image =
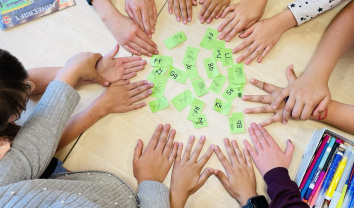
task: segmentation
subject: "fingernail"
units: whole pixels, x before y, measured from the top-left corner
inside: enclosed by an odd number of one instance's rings
[[[152,33],[156,32],[154,31],[156,30],[152,29]]]
[[[152,90],[149,90],[148,93],[151,94],[152,94]]]
[[[109,82],[105,82],[104,85],[107,86],[109,85]]]
[[[142,142],[139,140],[136,142],[139,144]]]
[[[288,142],[292,143],[292,142],[289,138]]]
[[[272,109],[276,109],[276,106],[275,105],[271,106],[274,108]]]
[[[149,86],[153,87],[155,85],[152,83],[150,83]]]
[[[146,105],[145,101],[142,105],[145,106],[146,106]]]
[[[191,20],[191,18],[188,18],[189,23]]]
[[[205,136],[201,136],[200,140],[203,141],[205,140]]]
[[[177,144],[181,147],[182,147],[183,143],[181,143]]]
[[[180,18],[177,17],[177,21],[180,22]]]
[[[286,122],[285,120],[281,123],[286,124],[287,124],[287,120]]]
[[[256,125],[260,128],[261,128],[263,127],[259,124]]]
[[[154,48],[157,49],[157,45],[155,45]],[[158,51],[157,50],[157,52],[158,52]]]
[[[145,79],[143,83],[146,84],[148,83]]]
[[[224,138],[224,143],[227,143],[228,139],[226,138]]]
[[[212,144],[211,143],[210,148],[214,149],[214,144]]]
[[[150,57],[153,55],[150,53],[147,55]]]
[[[190,135],[189,141],[192,142],[194,138],[193,134],[191,137]]]
[[[249,113],[249,109],[245,109],[244,111],[245,113]]]

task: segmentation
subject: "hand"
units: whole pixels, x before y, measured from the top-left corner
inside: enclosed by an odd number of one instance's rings
[[[152,94],[152,90],[148,90],[153,87],[153,84],[146,81],[140,81],[129,84],[129,80],[120,80],[114,83],[113,83],[103,91],[101,95],[96,99],[96,103],[104,113],[103,115],[107,115],[111,113],[122,113],[142,108],[142,107],[146,106],[146,102],[136,103],[148,97]]]
[[[326,111],[331,100],[331,95],[326,81],[319,79],[316,74],[311,74],[311,72],[305,73],[299,78],[297,79],[293,71],[291,65],[291,72],[293,77],[293,81],[285,88],[277,95],[273,103],[273,109],[283,109],[282,123],[286,124],[291,116],[295,119],[308,120],[312,116],[316,117],[320,114]],[[283,100],[288,97],[285,107],[280,106]]]
[[[173,13],[173,9],[171,8],[174,8],[175,15],[176,17],[176,19],[179,23],[181,20],[181,13],[182,15],[183,23],[186,24],[192,20],[192,5],[195,6],[197,5],[197,0],[168,0],[168,10],[171,15]]]
[[[137,72],[143,70],[146,64],[146,61],[141,59],[141,57],[129,57],[115,58],[115,57],[119,50],[119,45],[116,45],[112,50],[98,61],[96,68],[101,76],[105,78],[108,81],[112,83],[122,79],[126,80],[135,77],[137,74]]]
[[[225,37],[225,41],[230,41],[238,33],[250,27],[259,20],[262,16],[264,12],[267,1],[261,0],[262,1],[254,0],[243,0],[239,2],[226,8],[226,10],[222,13],[221,18],[225,18],[224,20],[218,28],[218,31],[222,33],[219,34],[219,39],[223,40]],[[232,13],[227,15],[230,11]],[[217,19],[220,16],[216,16]]]
[[[215,170],[215,174],[229,194],[240,203],[241,206],[245,206],[250,198],[257,196],[256,189],[256,182],[255,175],[252,164],[250,155],[246,148],[243,150],[245,158],[243,157],[238,145],[234,139],[231,143],[232,145],[231,147],[229,140],[225,137],[224,142],[231,164],[227,159],[222,152],[218,146],[215,147],[215,152],[218,158],[222,164],[226,172],[227,176],[220,170]]]
[[[143,148],[143,142],[139,139],[136,147],[134,151],[133,166],[133,170],[134,176],[137,180],[139,184],[144,181],[148,180],[161,182],[162,183],[166,177],[175,159],[177,153],[177,149],[178,143],[174,143],[174,139],[176,131],[174,130],[170,130],[170,125],[166,124],[164,128],[160,123],[156,129],[150,141],[143,154],[142,152]]]
[[[239,38],[246,38],[240,45],[233,49],[233,53],[237,53],[242,50],[248,47],[248,49],[244,51],[242,55],[238,57],[236,61],[239,63],[249,57],[245,62],[245,64],[250,64],[254,59],[258,57],[257,62],[260,63],[263,59],[272,49],[279,40],[284,32],[297,24],[295,19],[289,9],[273,17],[268,19],[264,19],[254,24],[250,28],[246,29],[244,33],[240,34]]]
[[[121,15],[111,16],[109,20],[106,21],[107,26],[117,41],[126,49],[133,54],[139,56],[143,54],[150,57],[154,54],[158,54],[157,46],[143,31],[135,21],[125,16]]]
[[[157,20],[157,14],[156,5],[154,0],[125,0],[125,9],[129,17],[134,20],[139,24],[141,30],[144,30],[146,34],[147,35],[151,38],[153,33],[155,32],[155,27]]]
[[[249,108],[248,108],[243,111],[247,114],[273,113],[274,115],[268,119],[264,121],[261,122],[260,125],[265,126],[269,125],[276,122],[280,122],[282,120],[283,112],[285,106],[285,102],[283,99],[282,101],[277,109],[274,109],[271,105],[283,89],[283,88],[264,82],[260,81],[256,79],[252,79],[251,78],[250,83],[259,88],[270,94],[271,95],[244,95],[241,100],[266,104],[268,104],[261,107]],[[286,69],[286,74],[288,81],[289,84],[296,80],[296,77],[294,73],[292,65],[291,65]]]
[[[291,163],[293,154],[295,147],[291,141],[292,140],[287,141],[285,152],[282,151],[278,145],[274,140],[270,134],[262,126],[252,123],[250,128],[248,129],[252,142],[254,146],[255,150],[251,147],[247,140],[244,140],[244,144],[251,156],[256,166],[263,177],[269,171],[277,167],[283,167],[288,169]]]
[[[95,67],[99,59],[101,59],[102,55],[97,53],[93,53],[85,52],[86,53],[81,53],[71,58],[66,62],[64,67],[59,70],[55,79],[66,83],[74,87],[78,81],[88,81],[97,82],[105,86],[109,86],[109,82],[104,79],[97,71]]]
[[[206,168],[202,173],[202,169],[210,158],[214,150],[214,145],[211,145],[204,155],[203,155],[198,162],[198,158],[204,145],[205,141],[205,137],[203,135],[200,139],[191,156],[191,153],[195,137],[191,136],[186,147],[183,157],[182,156],[183,142],[178,145],[177,157],[172,171],[170,191],[171,191],[171,207],[175,208],[178,207],[184,207],[185,204],[189,196],[193,194],[203,186],[206,181],[215,171],[211,168]]]
[[[200,21],[203,25],[204,22],[211,23],[212,21],[215,17],[219,18],[223,13],[226,7],[229,6],[230,2],[230,0],[200,0],[199,3],[203,5],[200,11],[199,16]]]

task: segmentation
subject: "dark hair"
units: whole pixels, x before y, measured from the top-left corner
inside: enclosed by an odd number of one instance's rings
[[[5,50],[0,49],[0,137],[6,137],[12,141],[15,137],[21,126],[7,122],[14,115],[16,116],[16,120],[20,118],[21,113],[26,109],[26,105],[29,97],[30,85],[26,81],[28,75],[26,70],[18,59]]]

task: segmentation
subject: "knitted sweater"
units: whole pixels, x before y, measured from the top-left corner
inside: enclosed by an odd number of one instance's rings
[[[51,179],[38,179],[49,163],[54,154],[64,128],[80,98],[77,92],[70,86],[65,83],[58,81],[51,82],[39,103],[30,117],[23,126],[14,140],[12,148],[0,161],[0,207],[139,207],[158,208],[169,207],[169,191],[167,187],[161,183],[154,181],[144,181],[139,185],[137,196],[122,180],[111,174],[97,171],[83,172],[74,172],[52,176]]]

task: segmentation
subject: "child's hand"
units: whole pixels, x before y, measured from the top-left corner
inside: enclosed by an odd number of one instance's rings
[[[153,84],[146,81],[140,81],[129,84],[129,80],[120,80],[114,83],[113,83],[102,92],[101,96],[97,98],[95,102],[97,103],[104,112],[104,116],[111,113],[122,113],[134,110],[139,109],[145,106],[146,104],[145,102],[137,103],[148,97],[152,94],[151,88],[153,87]]]
[[[197,0],[168,0],[168,10],[170,14],[172,14],[174,8],[176,19],[179,23],[182,19],[183,20],[183,23],[186,24],[192,20],[192,6],[196,6],[197,4]],[[182,18],[181,17],[182,14]]]
[[[146,34],[147,35],[151,38],[155,30],[155,26],[157,21],[157,14],[156,5],[154,0],[125,0],[125,9],[129,17],[137,22],[142,30],[144,30]]]
[[[293,153],[295,148],[290,140],[287,141],[285,152],[282,151],[278,145],[264,127],[252,123],[250,128],[248,129],[252,142],[254,146],[255,150],[251,147],[247,140],[244,140],[244,145],[245,145],[253,160],[259,171],[263,177],[268,171],[277,167],[283,167],[288,169],[292,160]]]
[[[273,106],[274,109],[283,109],[282,123],[286,124],[291,116],[294,119],[308,120],[311,116],[316,117],[320,114],[326,111],[331,100],[331,95],[328,87],[327,80],[322,80],[315,74],[311,74],[311,72],[305,73],[299,78],[297,79],[295,75],[291,64],[291,73],[294,78],[294,80],[285,88],[280,92],[274,101]],[[282,104],[285,98],[288,99],[284,108]]]
[[[222,164],[226,172],[227,176],[220,170],[215,170],[215,174],[219,179],[222,184],[229,194],[240,203],[241,206],[245,206],[248,200],[249,199],[257,195],[256,190],[256,182],[255,175],[252,164],[250,156],[246,148],[245,148],[243,152],[245,157],[242,156],[242,153],[238,146],[237,142],[233,139],[231,147],[229,140],[225,137],[224,142],[231,164],[228,160],[224,155],[218,146],[215,147],[215,152],[218,158]]]
[[[282,120],[284,107],[285,107],[285,102],[283,99],[282,101],[277,109],[274,109],[271,105],[283,89],[283,88],[267,83],[260,81],[256,79],[252,79],[251,78],[250,83],[259,88],[270,94],[271,95],[244,95],[241,100],[255,102],[264,104],[268,104],[260,107],[250,108],[245,109],[244,112],[247,114],[273,113],[274,115],[268,119],[264,121],[261,122],[260,125],[265,126],[269,125],[276,122],[280,122]],[[291,64],[286,70],[286,74],[288,81],[289,84],[296,80],[296,76],[294,74],[293,69]]]
[[[177,153],[177,149],[178,143],[174,143],[174,139],[176,131],[174,130],[170,130],[170,125],[166,124],[164,128],[160,123],[156,129],[143,154],[142,152],[143,148],[143,142],[139,139],[134,151],[133,166],[133,170],[134,176],[137,180],[139,184],[144,181],[148,180],[160,182],[162,183],[165,179],[175,159]]]
[[[119,50],[119,45],[116,45],[111,51],[99,60],[96,66],[96,68],[100,75],[110,82],[115,82],[122,79],[126,80],[136,76],[138,71],[139,71],[143,70],[146,64],[146,61],[141,59],[141,57],[129,57],[115,58]]]
[[[157,45],[148,37],[140,27],[138,23],[128,17],[121,15],[111,16],[107,17],[106,25],[120,45],[121,45],[127,50],[131,53],[138,56],[143,55],[141,54],[151,57],[154,53],[156,56],[159,52],[157,49]]]
[[[85,81],[96,82],[104,86],[108,86],[109,82],[102,77],[97,71],[95,67],[97,63],[102,57],[102,55],[98,53],[93,53],[85,52],[76,55],[66,61],[64,67],[59,70],[55,78],[55,80],[61,81],[66,83],[73,87],[80,81]]]
[[[221,32],[218,37],[222,40],[225,38],[225,41],[230,41],[238,33],[250,27],[255,23],[262,17],[267,1],[261,0],[243,0],[239,2],[226,8],[226,10],[222,13],[221,18],[225,18],[224,20],[218,28],[218,31]],[[230,11],[232,14],[227,15]],[[219,14],[216,18],[220,18]]]
[[[204,22],[211,23],[214,18],[219,18],[224,11],[227,6],[229,6],[230,2],[230,0],[200,0],[199,3],[203,5],[200,11],[199,16],[200,21],[203,25]]]
[[[215,171],[211,168],[206,168],[202,173],[202,169],[210,158],[214,150],[214,145],[211,145],[204,155],[198,160],[198,158],[205,142],[205,138],[206,137],[202,136],[192,154],[191,153],[195,137],[191,136],[189,140],[182,158],[183,143],[180,143],[178,146],[177,156],[175,162],[171,178],[171,188],[170,186],[171,194],[171,207],[175,208],[184,207],[185,204],[189,196],[195,193],[199,189],[203,186],[206,181]]]
[[[242,55],[238,57],[236,61],[239,63],[249,57],[245,62],[245,64],[249,64],[258,57],[257,61],[259,64],[268,53],[269,53],[279,40],[284,32],[297,24],[295,19],[290,10],[287,10],[273,17],[268,19],[264,19],[256,23],[252,26],[250,28],[246,29],[244,33],[240,34],[239,38],[246,38],[240,45],[233,49],[233,53],[237,53],[242,50],[248,47],[248,49],[244,51]]]

